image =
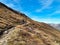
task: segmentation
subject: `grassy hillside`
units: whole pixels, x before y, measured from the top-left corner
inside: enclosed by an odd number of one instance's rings
[[[12,9],[1,3],[0,4],[0,45],[60,45],[60,31],[59,31],[47,24],[41,22],[37,22],[31,19],[24,14],[22,13],[20,13]]]

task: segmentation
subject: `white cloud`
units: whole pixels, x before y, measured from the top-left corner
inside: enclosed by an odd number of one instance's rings
[[[42,1],[38,0],[42,3],[40,4],[44,6],[48,6],[54,1],[52,0],[40,0]]]
[[[60,14],[60,10],[57,10],[51,14],[48,14],[49,17],[50,15],[50,17],[56,14]]]
[[[34,10],[37,12],[40,12],[51,5],[53,2],[53,0],[39,0],[39,2],[42,6],[42,8]]]

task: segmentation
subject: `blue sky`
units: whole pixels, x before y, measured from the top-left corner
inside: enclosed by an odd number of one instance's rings
[[[16,10],[25,14],[31,18],[32,19],[40,22],[51,23],[60,23],[60,0],[0,0],[0,2],[1,2],[14,9],[15,10]]]

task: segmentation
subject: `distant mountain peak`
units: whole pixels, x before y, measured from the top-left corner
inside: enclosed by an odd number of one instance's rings
[[[60,30],[60,24],[48,24],[55,28],[59,30]]]

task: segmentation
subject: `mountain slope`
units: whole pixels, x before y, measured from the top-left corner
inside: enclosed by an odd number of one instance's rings
[[[58,31],[52,27],[47,24],[41,22],[37,22],[31,19],[24,14],[18,12],[8,7],[2,3],[0,3],[0,45],[60,45],[60,31]]]

